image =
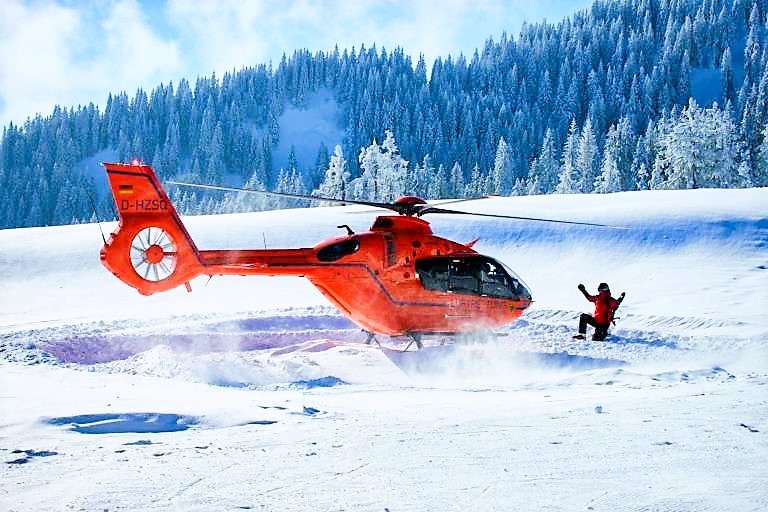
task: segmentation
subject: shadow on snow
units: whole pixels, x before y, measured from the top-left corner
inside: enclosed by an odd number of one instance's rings
[[[199,423],[199,417],[162,413],[108,413],[106,414],[89,414],[45,419],[44,423],[57,426],[68,425],[71,431],[86,434],[135,433],[154,433],[183,431]]]

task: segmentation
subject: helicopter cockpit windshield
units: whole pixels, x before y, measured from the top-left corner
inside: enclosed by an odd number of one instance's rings
[[[478,255],[459,257],[438,257],[422,259],[415,262],[417,273],[424,288],[430,290],[511,299],[516,300],[522,298],[531,300],[531,295],[527,287],[514,272],[503,264],[489,257]]]

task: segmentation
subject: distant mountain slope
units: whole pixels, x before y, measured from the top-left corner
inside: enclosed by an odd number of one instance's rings
[[[328,152],[332,152],[333,147],[338,144],[343,144],[345,135],[344,130],[341,126],[342,116],[342,109],[333,96],[332,90],[320,89],[316,93],[310,94],[305,109],[298,108],[292,105],[288,106],[278,119],[280,130],[280,138],[274,152],[274,168],[287,168],[289,164],[289,155],[293,147],[297,164],[303,169],[312,168],[318,155],[318,149],[321,145],[330,148]],[[322,163],[324,168],[327,164],[327,154],[325,159]]]
[[[768,186],[768,0],[705,0],[701,2],[654,0],[598,1],[590,8],[555,24],[539,23],[524,26],[516,40],[503,34],[472,56],[447,56],[434,61],[429,78],[425,61],[415,62],[399,48],[389,52],[373,47],[314,54],[300,49],[273,69],[261,64],[222,76],[200,77],[193,86],[187,81],[110,97],[103,113],[93,106],[59,107],[20,126],[5,126],[0,149],[0,227],[58,224],[94,219],[92,196],[100,217],[112,216],[111,199],[99,195],[92,176],[99,176],[95,155],[109,154],[121,162],[137,158],[153,165],[164,179],[176,176],[208,183],[234,182],[287,191],[310,191],[322,181],[335,145],[340,142],[348,181],[366,172],[358,158],[361,150],[392,133],[399,153],[408,164],[394,189],[430,197],[587,192],[661,188]],[[232,205],[232,199],[175,191],[182,211],[221,211]],[[263,201],[248,207],[267,208],[275,204]]]

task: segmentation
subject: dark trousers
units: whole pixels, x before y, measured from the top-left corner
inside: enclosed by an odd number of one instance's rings
[[[602,341],[607,337],[609,325],[602,325],[597,323],[592,315],[584,313],[580,315],[579,326],[579,334],[586,334],[588,324],[596,329],[595,330],[592,339],[598,341]]]

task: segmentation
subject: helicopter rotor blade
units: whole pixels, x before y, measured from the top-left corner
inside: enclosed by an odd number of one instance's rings
[[[166,183],[181,186],[186,186],[196,188],[232,192],[240,192],[260,194],[268,196],[302,200],[314,200],[344,205],[348,204],[368,206],[390,210],[401,214],[422,216],[429,213],[435,213],[465,215],[494,218],[535,221],[599,227],[614,229],[629,229],[624,227],[593,223],[550,219],[516,216],[467,212],[442,208],[438,206],[433,206],[426,204],[403,204],[341,199],[310,195],[266,191],[262,190],[181,182],[169,179]],[[444,204],[484,199],[484,197],[468,198],[447,201],[439,204]]]
[[[185,186],[195,188],[232,192],[241,192],[259,194],[269,196],[278,197],[301,200],[315,200],[344,205],[347,204],[361,205],[392,210],[397,211],[394,205],[387,203],[331,198],[320,196],[268,191],[253,189],[191,183],[169,180],[165,183],[181,186]]]
[[[432,200],[429,205],[414,205],[411,213],[420,216],[420,207],[429,208],[431,209],[431,205],[438,207],[448,204],[463,202],[477,201],[480,200],[487,199],[487,196],[481,196],[477,197],[473,197],[456,199],[444,199]],[[373,212],[373,210],[361,210],[357,211],[349,212],[351,214],[369,214]],[[401,208],[386,206],[381,206],[381,207],[390,209],[399,213],[402,213]]]
[[[579,225],[625,230],[630,228],[595,223],[549,219],[507,215],[466,212],[435,207],[428,207],[421,209],[418,213],[418,217],[430,213],[456,214],[495,218],[523,220]]]

